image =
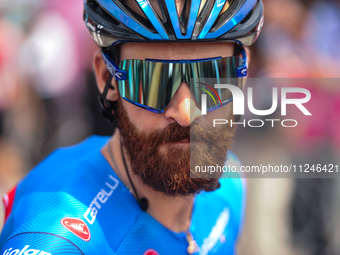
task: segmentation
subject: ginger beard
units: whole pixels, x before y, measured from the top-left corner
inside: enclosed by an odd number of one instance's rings
[[[223,173],[216,173],[212,175],[208,173],[199,173],[195,172],[195,166],[223,165],[226,160],[227,152],[230,148],[234,137],[234,130],[227,125],[222,129],[218,131],[212,130],[206,130],[194,122],[190,127],[182,127],[176,122],[170,124],[162,130],[155,130],[149,133],[138,130],[130,120],[120,98],[118,102],[118,107],[116,112],[118,125],[123,142],[123,145],[127,152],[131,163],[131,167],[134,174],[140,177],[144,184],[156,191],[161,192],[168,196],[184,196],[198,193],[201,191],[213,191],[220,188],[219,179]],[[165,143],[178,142],[185,139],[190,140],[190,148],[171,146],[160,152],[159,146]],[[191,173],[195,178],[189,178]],[[197,143],[192,142],[197,141]]]

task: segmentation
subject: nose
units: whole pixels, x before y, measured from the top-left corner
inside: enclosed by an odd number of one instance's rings
[[[185,82],[182,82],[166,109],[164,110],[165,118],[171,122],[176,121],[180,125],[184,127],[189,125],[197,119],[201,117],[202,113],[199,105],[195,98],[191,93],[189,85]]]

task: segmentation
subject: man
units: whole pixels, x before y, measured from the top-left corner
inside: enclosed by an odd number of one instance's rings
[[[219,1],[128,1],[86,0],[85,4],[84,21],[93,38],[102,49],[94,58],[94,67],[98,87],[101,92],[100,102],[104,115],[117,128],[111,138],[91,137],[78,146],[57,150],[38,166],[12,191],[5,196],[6,222],[0,239],[1,255],[70,253],[81,254],[233,254],[242,221],[244,206],[244,190],[240,179],[220,179],[221,172],[209,178],[209,174],[195,175],[194,162],[200,165],[224,164],[228,156],[227,162],[238,162],[235,156],[229,151],[234,129],[222,127],[211,129],[208,124],[217,115],[231,118],[231,95],[212,89],[221,103],[205,98],[206,89],[188,85],[191,79],[221,78],[237,80],[235,85],[247,75],[247,57],[242,44],[249,45],[255,42],[263,23],[263,8],[261,0]]]

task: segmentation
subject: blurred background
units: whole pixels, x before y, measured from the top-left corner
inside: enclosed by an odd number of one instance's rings
[[[88,34],[82,20],[83,0],[0,0],[0,195],[8,191],[33,167],[57,147],[75,144],[92,134],[111,135],[113,131],[101,116],[97,102],[97,91],[92,70],[92,57],[97,48]],[[284,255],[289,254],[308,255],[340,254],[340,179],[296,179],[292,178],[262,179],[247,179],[248,185],[247,210],[243,234],[238,247],[239,254],[268,254]],[[277,1],[263,0],[265,7],[265,25],[258,41],[251,49],[250,77],[271,78],[340,78],[340,0],[283,0]],[[242,128],[238,130],[235,149],[243,164],[249,165],[271,159],[285,163],[303,164],[312,162],[340,164],[340,92],[337,86],[307,85],[315,99],[312,109],[317,123],[303,123],[302,127],[283,132],[278,129],[262,128]],[[260,103],[258,108],[269,109],[271,104],[271,90],[264,86],[257,88],[254,100]]]

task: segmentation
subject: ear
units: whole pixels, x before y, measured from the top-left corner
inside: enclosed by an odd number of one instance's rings
[[[103,93],[106,84],[109,77],[109,72],[105,63],[102,57],[100,50],[95,53],[93,62],[93,66],[96,78],[97,85],[100,92],[101,93]],[[113,78],[111,82],[111,85],[115,88],[113,89],[109,89],[107,97],[108,100],[113,101],[118,101],[119,97],[119,94],[118,90],[117,81]]]

